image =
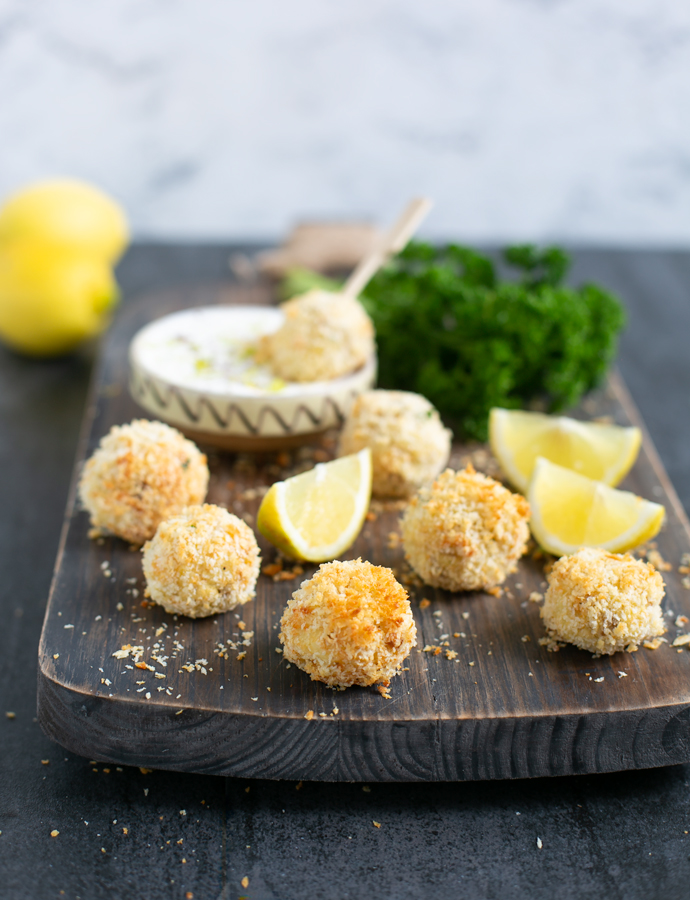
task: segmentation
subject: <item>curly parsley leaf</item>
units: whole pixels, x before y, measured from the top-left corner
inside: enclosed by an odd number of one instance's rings
[[[615,355],[618,335],[624,323],[624,313],[618,299],[598,286],[588,284],[576,289],[562,284],[570,258],[559,248],[538,249],[530,245],[507,248],[503,260],[521,272],[518,281],[499,281],[491,260],[469,249],[453,245],[440,248],[413,242],[371,281],[362,300],[373,319],[377,334],[380,387],[416,391],[427,397],[462,437],[486,440],[490,407],[522,408],[538,402],[553,412],[575,405],[583,394],[600,384]]]

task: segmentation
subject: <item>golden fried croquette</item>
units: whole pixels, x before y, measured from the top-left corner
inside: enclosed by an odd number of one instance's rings
[[[333,687],[365,686],[380,682],[386,684],[396,673],[416,642],[416,629],[407,593],[396,580],[392,570],[359,560],[326,563],[292,595],[282,617],[280,638],[284,657],[311,675],[312,680],[322,681]]]
[[[372,390],[360,394],[355,400],[340,437],[339,456],[348,455],[369,447],[372,453],[373,481],[373,494],[380,497],[409,497],[424,484],[434,479],[448,462],[451,443],[451,432],[443,426],[437,411],[427,399],[416,393],[400,391]]]
[[[152,540],[143,546],[143,568],[147,586],[145,594],[168,611],[196,618],[229,611],[253,598],[260,565],[259,549],[254,534],[246,523],[223,508],[209,504],[188,507],[160,524]]]
[[[178,431],[161,422],[139,419],[121,426],[115,426],[102,439],[97,449],[85,464],[79,486],[80,501],[90,514],[92,526],[98,531],[110,532],[134,544],[140,544],[152,537],[161,521],[186,506],[203,502],[208,487],[209,473],[206,457]]]
[[[374,353],[374,329],[371,320],[358,300],[347,295],[314,289],[283,304],[281,308],[286,318],[277,331],[262,338],[259,343],[256,359],[260,363],[266,363],[277,377],[294,382],[309,382],[334,379],[358,370]]]
[[[522,495],[514,494],[493,479],[477,472],[470,464],[462,471],[445,470],[432,485],[423,487],[411,501],[402,518],[402,534],[406,559],[426,584],[452,591],[487,589],[503,582],[525,550],[529,532],[527,524],[530,512],[529,504]]]
[[[549,637],[556,641],[571,643],[596,655],[611,654],[664,634],[665,630],[660,604],[664,594],[664,581],[653,566],[626,554],[616,554],[593,548],[582,548],[574,555],[563,557],[554,564],[548,577],[549,585],[541,612]]]

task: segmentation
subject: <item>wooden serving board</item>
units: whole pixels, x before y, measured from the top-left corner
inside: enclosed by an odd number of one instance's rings
[[[203,620],[175,619],[159,607],[144,605],[140,554],[118,539],[89,540],[87,515],[75,505],[75,488],[81,463],[111,426],[143,414],[127,394],[127,348],[132,335],[146,322],[177,309],[217,302],[271,302],[268,288],[241,289],[225,287],[153,294],[125,306],[107,337],[95,375],[39,650],[38,720],[49,736],[78,754],[118,764],[227,775],[279,779],[402,781],[495,779],[612,771],[680,763],[690,761],[690,652],[672,647],[678,614],[690,615],[690,594],[677,567],[690,548],[690,530],[682,508],[646,433],[639,460],[623,486],[666,505],[668,521],[658,539],[658,551],[673,567],[664,573],[669,644],[599,659],[569,646],[553,654],[538,643],[544,632],[532,592],[544,591],[544,561],[525,557],[499,597],[480,593],[454,594],[409,585],[419,640],[385,699],[374,688],[334,692],[287,663],[279,652],[278,623],[289,596],[314,567],[291,580],[259,579],[256,598],[239,611]],[[209,500],[254,518],[260,500],[254,490],[314,462],[314,447],[266,457],[234,456],[208,450],[212,475]],[[381,507],[348,554],[404,572],[403,551],[397,539],[399,510]],[[586,400],[582,414],[641,424],[623,384],[614,376],[607,389]],[[477,468],[492,462],[484,449],[455,447],[451,464],[459,467],[471,452]],[[142,647],[146,670],[111,655],[125,644]],[[260,537],[264,564],[274,561],[275,551]],[[428,644],[442,647],[440,653],[422,651]]]

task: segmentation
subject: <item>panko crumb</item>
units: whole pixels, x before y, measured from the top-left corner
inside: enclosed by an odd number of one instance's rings
[[[426,584],[452,591],[493,589],[515,570],[517,561],[525,551],[529,537],[528,522],[530,510],[527,500],[519,494],[515,494],[491,478],[476,472],[469,463],[464,470],[457,472],[447,468],[431,486],[423,487],[411,501],[402,519],[403,542],[407,560]]]
[[[372,453],[373,482],[371,487],[375,496],[382,498],[401,498],[411,496],[424,484],[433,480],[448,462],[451,446],[451,432],[444,427],[437,411],[427,399],[418,394],[401,391],[374,390],[361,393],[355,400],[340,437],[339,456],[353,454],[369,446]]]
[[[582,548],[576,554],[556,560],[548,577],[549,586],[540,612],[550,640],[571,643],[598,656],[612,654],[626,649],[631,651],[646,642],[651,643],[666,631],[660,605],[664,592],[663,578],[653,566],[626,554],[615,554],[596,548]]]
[[[362,366],[374,354],[374,327],[362,304],[355,298],[343,294],[314,289],[283,304],[281,308],[286,318],[277,331],[260,339],[255,360],[269,366],[275,376],[291,382],[309,382],[334,379],[353,372]]]
[[[115,426],[102,438],[98,447],[85,464],[79,484],[79,494],[82,504],[90,514],[92,529],[89,536],[99,537],[104,533],[112,533],[137,546],[151,538],[162,520],[177,513],[185,506],[202,503],[206,495],[209,478],[206,456],[177,430],[161,422],[139,419],[121,426]]]
[[[407,593],[396,580],[392,570],[359,560],[322,564],[312,578],[304,582],[289,601],[281,620],[280,640],[284,648],[283,657],[311,675],[312,680],[321,681],[332,687],[366,686],[381,682],[385,687],[396,673],[416,642],[416,629]]]
[[[671,571],[673,568],[672,564],[665,560],[657,549],[653,547],[647,554],[647,561],[655,567],[659,571]]]
[[[200,617],[231,610],[253,599],[260,566],[259,549],[253,532],[242,520],[221,507],[205,504],[201,506],[191,506],[162,522],[152,540],[143,546],[143,569],[147,584],[145,595],[165,608],[167,612]]]

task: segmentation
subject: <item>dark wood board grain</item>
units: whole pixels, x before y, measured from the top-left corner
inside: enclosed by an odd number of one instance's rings
[[[544,590],[543,560],[524,559],[501,595],[455,594],[410,585],[419,641],[386,700],[373,689],[329,690],[283,660],[276,651],[279,616],[299,580],[278,582],[261,575],[255,600],[238,612],[203,620],[174,619],[158,607],[142,607],[143,585],[140,556],[119,539],[88,540],[88,516],[74,504],[77,466],[39,650],[38,718],[47,734],[75,752],[104,761],[176,770],[267,778],[369,781],[473,780],[614,771],[690,761],[690,654],[670,647],[678,614],[690,615],[690,590],[685,589],[677,565],[690,546],[687,520],[647,434],[642,452],[624,487],[666,504],[667,520],[657,548],[673,569],[664,572],[669,646],[596,660],[572,647],[551,654],[538,643],[543,634],[538,604],[528,601],[530,593]],[[176,309],[218,302],[272,302],[267,288],[174,289],[149,295],[124,309],[105,340],[85,419],[79,459],[87,457],[111,426],[143,414],[127,394],[127,347],[132,336],[145,322]],[[266,484],[308,463],[309,451],[290,451],[289,460],[209,453],[212,475],[209,500],[254,517],[259,501],[244,499],[246,489]],[[385,508],[365,528],[346,558],[359,556],[404,573],[402,549],[396,539],[399,511]],[[622,425],[638,418],[621,380],[613,377],[607,389],[586,400],[581,415],[608,415]],[[146,647],[144,659],[159,672],[127,668],[131,661],[112,658],[124,643]],[[254,632],[244,660],[231,650],[224,659],[214,652],[244,631]],[[481,448],[454,447],[451,464],[459,466],[470,453],[476,464],[491,461]],[[164,668],[150,658],[156,640],[169,658]],[[423,646],[449,641],[438,656],[422,651]],[[260,538],[264,561],[271,561],[276,553]]]

